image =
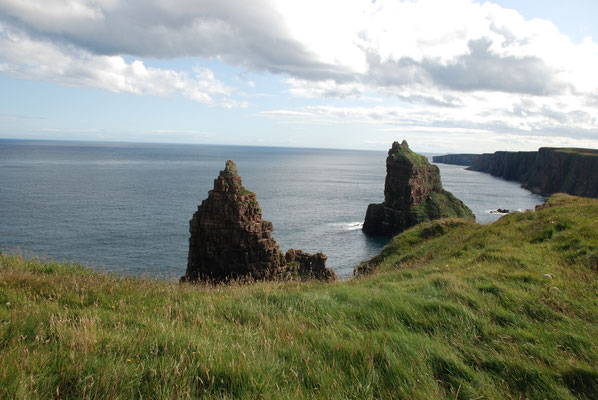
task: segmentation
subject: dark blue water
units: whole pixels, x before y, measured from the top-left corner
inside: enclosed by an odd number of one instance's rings
[[[283,251],[291,247],[311,252],[323,251],[328,257],[328,265],[342,277],[350,276],[353,266],[379,252],[386,241],[365,236],[360,229],[368,203],[383,201],[386,152],[227,146],[20,141],[0,140],[0,249],[7,251],[19,250],[43,257],[78,261],[102,270],[132,274],[141,274],[170,279],[185,274],[188,245],[188,221],[213,184],[213,180],[229,158],[236,162],[245,187],[256,193],[265,218],[274,222],[274,236]],[[513,184],[484,174],[466,171],[461,167],[439,165],[445,187],[468,204],[481,221],[488,222],[498,217],[486,211],[498,208],[531,208],[543,200]]]
[[[443,187],[463,201],[474,213],[477,221],[484,224],[493,222],[503,215],[489,213],[500,208],[515,211],[524,211],[530,209],[534,209],[536,205],[544,202],[545,198],[521,188],[518,183],[494,177],[488,174],[474,171],[467,171],[465,166],[437,164],[440,170]]]

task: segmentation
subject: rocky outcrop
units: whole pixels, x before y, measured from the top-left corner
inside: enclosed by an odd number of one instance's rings
[[[443,189],[442,186],[438,167],[429,163],[425,157],[415,153],[410,150],[406,141],[400,143],[394,142],[388,154],[386,165],[387,172],[384,193],[384,204],[370,204],[367,209],[365,221],[362,229],[366,233],[376,235],[394,235],[421,222],[446,217],[459,217],[474,220],[475,218],[471,210],[449,192]]]
[[[208,197],[198,208],[190,222],[190,238],[187,271],[182,281],[200,281],[219,282],[240,279],[262,280],[273,279],[301,278],[334,279],[334,272],[325,267],[326,256],[321,253],[314,255],[302,252],[290,269],[287,255],[283,254],[271,235],[273,224],[262,219],[262,212],[254,193],[244,188],[235,164],[229,160],[214,182],[214,188],[209,192]],[[299,252],[294,250],[292,254]]]
[[[523,187],[533,192],[545,195],[560,192],[578,196],[598,198],[598,150],[590,149],[556,148],[541,148],[536,152],[507,152],[501,151],[491,154],[483,154],[475,157],[473,163],[468,169],[487,173],[509,180],[519,181]]]
[[[330,281],[336,278],[333,271],[325,267],[327,256],[320,252],[313,254],[306,253],[300,250],[289,249],[285,255],[285,259],[287,267],[286,272],[289,278],[299,277]]]
[[[447,154],[449,155],[435,156],[432,157],[434,163],[439,163],[456,165],[469,166],[471,165],[474,159],[479,154]]]

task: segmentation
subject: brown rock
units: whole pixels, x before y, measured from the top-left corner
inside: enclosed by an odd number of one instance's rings
[[[272,223],[262,219],[262,213],[254,193],[247,190],[243,187],[241,179],[238,175],[236,165],[229,159],[225,168],[214,182],[214,189],[210,191],[207,199],[202,202],[190,222],[190,240],[187,272],[183,279],[189,281],[203,280],[216,281],[243,278],[265,279],[274,277],[280,274],[283,268],[283,258],[278,246],[271,236]]]
[[[426,157],[415,153],[409,149],[408,143],[404,140],[401,144],[394,142],[388,153],[386,164],[387,173],[385,182],[384,197],[384,204],[370,204],[367,209],[366,216],[362,230],[366,233],[377,235],[394,235],[421,222],[446,217],[459,217],[474,220],[472,211],[449,192],[443,189],[438,167],[429,163]]]
[[[214,189],[209,192],[207,199],[202,202],[190,222],[190,238],[187,271],[181,281],[199,281],[220,282],[229,280],[242,279],[264,280],[269,279],[282,279],[292,276],[287,269],[287,260],[271,235],[273,224],[262,219],[262,212],[254,193],[244,188],[235,164],[229,160],[225,168],[214,182]],[[335,273],[325,268],[326,256],[320,253],[313,256],[297,250],[300,268],[296,271],[299,277],[322,279],[329,279]]]
[[[289,249],[286,254],[285,257],[287,264],[287,272],[291,277],[296,276],[302,278],[310,278],[328,281],[334,281],[336,278],[335,272],[325,267],[327,256],[320,252],[316,254],[305,253],[301,250]]]

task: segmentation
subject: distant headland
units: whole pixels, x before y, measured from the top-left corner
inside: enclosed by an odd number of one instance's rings
[[[573,195],[594,198],[598,197],[598,149],[568,148],[554,148],[544,147],[535,152],[514,152],[500,151],[478,155],[466,154],[453,154],[433,157],[433,162],[468,166],[470,170],[488,173],[495,176],[520,182],[521,186],[535,193],[546,195],[557,193],[565,193]]]

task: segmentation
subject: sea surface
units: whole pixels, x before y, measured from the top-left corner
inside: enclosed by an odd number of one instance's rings
[[[0,140],[0,250],[61,260],[76,261],[102,271],[148,276],[163,279],[178,279],[186,270],[190,219],[213,185],[214,180],[229,158],[235,161],[246,188],[256,193],[264,218],[274,223],[273,235],[284,252],[290,247],[310,252],[323,251],[328,257],[328,265],[341,277],[351,276],[354,266],[379,252],[389,239],[368,237],[360,231],[368,203],[383,202],[386,152],[291,148],[189,145]],[[545,200],[521,188],[517,184],[457,166],[438,164],[444,186],[467,204],[481,223],[490,223],[501,215],[488,213],[500,207],[515,210],[532,208]]]

